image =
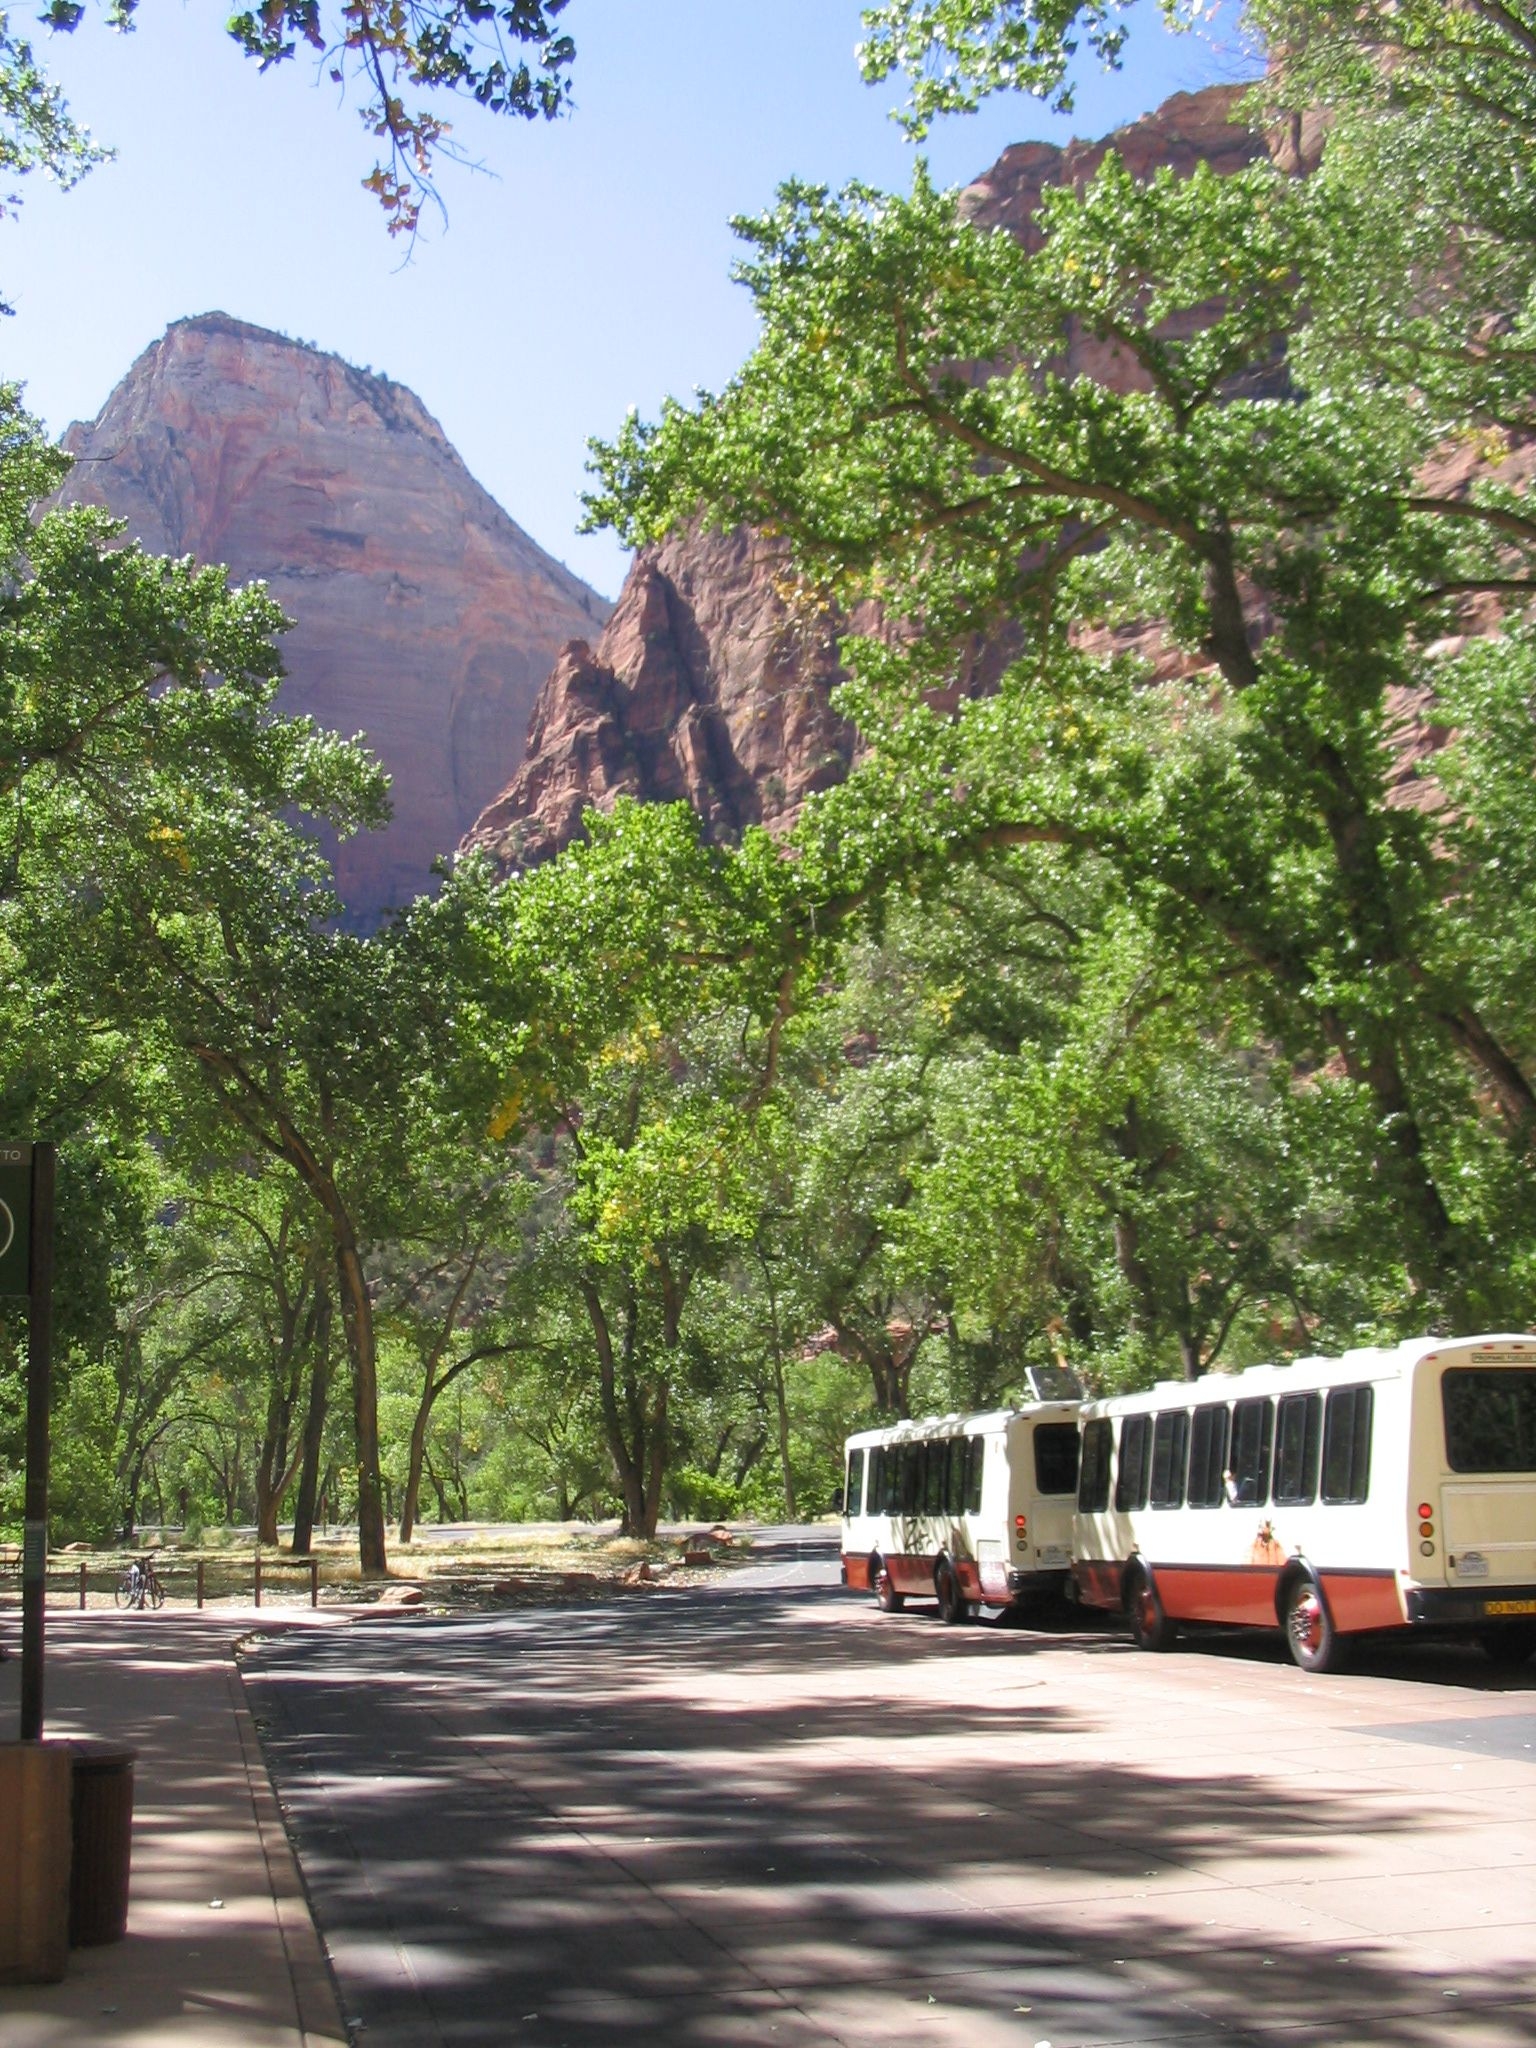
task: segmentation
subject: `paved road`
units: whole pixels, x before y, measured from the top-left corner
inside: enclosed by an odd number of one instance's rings
[[[1471,1652],[1398,1651],[1345,1678],[1308,1678],[1259,1638],[1149,1658],[1111,1634],[944,1627],[919,1608],[891,1618],[832,1587],[771,1582],[826,1569],[804,1556],[759,1563],[768,1585],[642,1595],[619,1605],[464,1622],[385,1624],[258,1645],[247,1666],[253,1706],[349,2014],[364,2048],[619,2048],[941,2043],[947,2048],[1082,2048],[1091,2043],[1386,2044],[1386,2048],[1509,2048],[1536,2038],[1536,1670],[1502,1681]]]

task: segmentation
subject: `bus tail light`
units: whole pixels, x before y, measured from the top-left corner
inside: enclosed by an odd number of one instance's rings
[[[1431,1519],[1422,1519],[1419,1524],[1419,1530],[1422,1537],[1432,1537],[1435,1532],[1435,1525]]]
[[[1427,1502],[1421,1502],[1418,1507],[1418,1515],[1421,1521],[1432,1518],[1433,1512],[1432,1505]]]
[[[1017,1514],[1014,1519],[1016,1536],[1021,1540],[1027,1535],[1027,1517],[1023,1514]]]

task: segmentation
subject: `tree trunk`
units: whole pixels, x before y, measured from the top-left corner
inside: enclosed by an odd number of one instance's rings
[[[349,1219],[339,1203],[331,1213],[340,1303],[352,1370],[359,1562],[364,1577],[386,1577],[388,1569],[386,1527],[379,1447],[376,1331],[364,1271]]]
[[[631,1302],[626,1335],[626,1389],[634,1442],[628,1440],[619,1404],[616,1360],[609,1323],[596,1284],[590,1277],[583,1277],[580,1286],[594,1334],[599,1364],[599,1389],[605,1436],[622,1502],[622,1534],[644,1538],[655,1535],[655,1517],[648,1521],[643,1408],[638,1403],[632,1370],[635,1312]]]
[[[766,1259],[763,1263],[770,1311],[770,1333],[779,1445],[786,1520],[792,1523],[797,1519],[797,1507],[789,1450],[789,1423],[777,1300]]]
[[[302,1452],[291,1548],[294,1555],[308,1555],[311,1551],[319,1490],[320,1466],[330,1383],[333,1367],[330,1346],[332,1303],[328,1290],[321,1290],[314,1314],[314,1350],[309,1399],[304,1426]]]

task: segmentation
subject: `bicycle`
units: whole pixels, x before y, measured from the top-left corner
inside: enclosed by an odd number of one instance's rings
[[[121,1574],[114,1590],[115,1605],[121,1609],[158,1609],[164,1604],[165,1590],[155,1570],[152,1557],[147,1555],[131,1561]]]

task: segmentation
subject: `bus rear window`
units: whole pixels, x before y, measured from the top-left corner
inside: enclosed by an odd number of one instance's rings
[[[1442,1390],[1447,1464],[1452,1471],[1473,1473],[1536,1472],[1536,1367],[1508,1368],[1448,1368],[1443,1375]]]
[[[1077,1486],[1079,1449],[1079,1435],[1076,1423],[1041,1423],[1033,1431],[1036,1490],[1043,1495],[1073,1495]]]

